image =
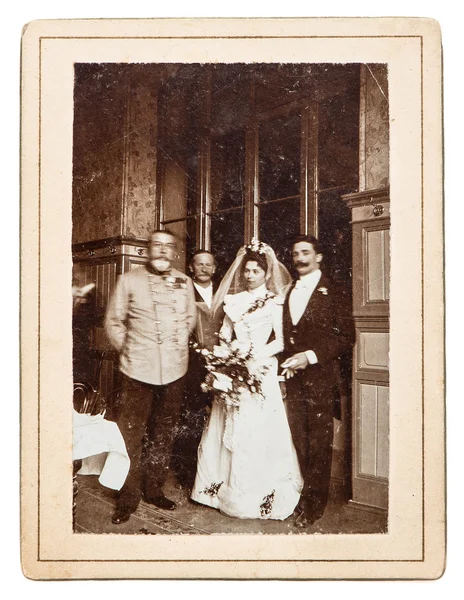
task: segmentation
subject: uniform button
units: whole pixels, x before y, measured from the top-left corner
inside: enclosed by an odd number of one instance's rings
[[[161,332],[159,331],[154,332],[157,334],[155,335],[161,335]]]
[[[158,345],[159,344],[162,344],[163,343],[162,340],[157,340]]]

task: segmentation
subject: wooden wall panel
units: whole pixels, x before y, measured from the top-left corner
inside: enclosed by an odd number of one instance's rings
[[[378,398],[378,402],[377,407],[378,411],[377,426],[377,456],[376,473],[378,477],[388,478],[389,470],[389,389],[385,386],[379,386],[377,390]]]
[[[365,251],[367,275],[366,298],[367,302],[388,301],[387,288],[387,276],[386,259],[387,257],[385,249],[386,246],[385,239],[388,234],[387,230],[366,230],[365,231],[366,253]]]
[[[359,428],[358,474],[384,478],[388,477],[389,433],[389,395],[387,386],[365,383],[359,383],[359,408],[358,413],[360,417]]]
[[[352,500],[356,505],[374,507],[384,510],[388,508],[389,436],[389,337],[390,217],[388,189],[378,189],[343,196],[352,211],[353,237],[353,305],[356,333],[355,359],[353,377],[353,419],[352,423],[353,441]]]
[[[367,331],[359,331],[357,349],[357,370],[364,370],[368,369],[372,370],[388,370],[389,364],[389,332]]]
[[[359,415],[359,428],[358,441],[359,445],[358,462],[357,466],[358,474],[376,476],[376,455],[372,450],[376,448],[377,401],[376,386],[364,384],[360,384],[359,406],[357,411]]]
[[[389,391],[387,385],[366,381],[358,380],[355,385],[355,416],[353,480],[353,501],[358,504],[386,509],[388,505],[389,440]]]
[[[355,317],[380,316],[388,317],[389,311],[390,279],[390,223],[388,201],[388,191],[380,190],[376,192],[357,194],[352,194],[343,196],[352,210],[353,216],[352,224],[353,228],[353,309]]]

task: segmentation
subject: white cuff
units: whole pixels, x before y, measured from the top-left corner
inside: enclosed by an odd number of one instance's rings
[[[316,364],[318,361],[316,354],[311,350],[307,351],[306,350],[305,354],[307,358],[309,364]]]

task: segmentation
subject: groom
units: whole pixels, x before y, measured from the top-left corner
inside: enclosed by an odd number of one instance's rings
[[[286,295],[283,314],[284,352],[283,373],[286,377],[288,419],[304,482],[295,527],[308,527],[321,518],[327,505],[331,471],[334,406],[338,396],[338,357],[352,345],[352,321],[350,307],[345,300],[347,293],[337,289],[319,269],[323,257],[318,240],[312,236],[299,236],[292,245],[292,260],[299,277],[291,285]]]

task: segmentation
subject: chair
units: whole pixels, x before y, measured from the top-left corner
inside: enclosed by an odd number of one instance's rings
[[[94,349],[89,349],[85,353],[76,351],[76,347],[73,358],[73,404],[75,412],[95,415],[103,412],[105,407],[101,400],[99,387],[100,376],[105,352]],[[82,460],[73,460],[73,505],[72,509],[73,525],[75,522],[76,502],[78,490],[77,481],[77,474],[80,469],[82,464]]]
[[[102,413],[105,409],[105,402],[101,400],[100,391],[100,376],[105,352],[94,349],[89,349],[84,356],[76,356],[73,361],[73,374],[74,378],[73,391],[73,405],[76,412],[94,415]]]

